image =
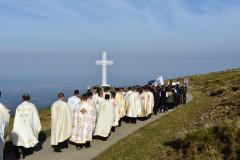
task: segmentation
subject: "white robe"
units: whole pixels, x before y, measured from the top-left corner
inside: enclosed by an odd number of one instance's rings
[[[140,117],[147,117],[147,109],[149,106],[149,97],[150,97],[148,93],[146,92],[144,92],[140,94],[141,102],[141,113],[137,116]]]
[[[119,114],[120,118],[124,117],[126,114],[126,103],[125,98],[123,94],[124,93],[119,92],[117,94],[116,92],[116,97],[115,98],[119,103]]]
[[[114,118],[113,127],[115,127],[119,125],[120,115],[120,109],[119,111],[120,107],[120,103],[115,99],[111,99],[111,100],[113,106]]]
[[[98,114],[99,108],[100,103],[104,101],[104,98],[99,96],[95,98],[97,99],[94,100],[94,103],[96,107],[97,112]]]
[[[98,98],[99,97],[97,93],[94,93],[92,97],[92,100],[96,107],[97,104]]]
[[[99,104],[99,110],[97,120],[96,128],[94,134],[95,136],[108,137],[109,134],[113,125],[114,117],[114,115],[112,103],[110,100],[105,100]]]
[[[149,98],[148,101],[147,114],[147,116],[151,114],[152,114],[154,105],[154,96],[152,92],[148,91],[147,93]]]
[[[72,112],[73,114],[75,106],[81,103],[81,102],[80,98],[76,96],[71,96],[73,97],[69,97],[67,102],[70,108],[70,109]]]
[[[61,100],[57,100],[56,103],[55,101],[51,107],[51,145],[56,145],[61,142],[63,142],[69,138],[71,138],[70,137],[72,133],[72,117],[70,109],[67,103]]]
[[[129,98],[129,96],[134,92],[130,90],[125,94],[125,96],[126,102]]]
[[[129,117],[136,118],[141,112],[141,101],[140,96],[138,92],[132,92],[134,93],[130,94],[126,100],[127,110],[127,117]]]
[[[9,122],[10,118],[9,110],[1,103],[0,104],[0,160],[4,159],[3,158],[3,154],[5,142],[4,139],[6,129]]]
[[[89,99],[88,102],[91,107],[91,109],[89,113],[92,118],[92,119],[93,133],[95,130],[96,126],[97,112],[97,107],[93,100],[91,99]]]
[[[92,140],[92,135],[94,130],[96,117],[96,114],[94,114],[95,110],[89,103],[90,102],[83,101],[82,104],[79,104],[75,106],[75,108],[73,118],[73,126],[72,135],[70,139],[70,141],[71,141],[78,144],[83,144],[87,142]],[[81,110],[85,110],[87,112],[83,113],[81,112]]]
[[[38,142],[38,135],[41,129],[41,125],[37,109],[36,109],[35,105],[27,101],[24,101],[17,107],[14,120],[13,129],[11,135],[11,140],[14,146],[22,146],[26,148],[34,147]]]

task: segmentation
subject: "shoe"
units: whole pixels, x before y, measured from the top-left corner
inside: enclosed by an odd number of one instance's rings
[[[111,130],[113,132],[115,132],[115,127],[112,127]]]
[[[90,148],[91,146],[90,142],[88,142],[85,144],[85,148]]]
[[[19,153],[15,153],[15,155],[16,159],[20,159],[21,157],[20,158],[20,153],[18,152]]]
[[[54,152],[59,153],[63,152],[59,149],[54,149]]]

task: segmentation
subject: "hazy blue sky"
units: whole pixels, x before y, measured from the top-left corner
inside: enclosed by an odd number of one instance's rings
[[[0,87],[10,86],[14,87],[39,86],[45,87],[52,86],[84,86],[101,82],[100,67],[95,66],[95,60],[101,58],[101,52],[106,49],[109,58],[115,61],[114,65],[109,68],[109,80],[111,84],[118,85],[143,83],[150,79],[154,79],[158,73],[166,77],[173,77],[181,75],[200,73],[230,68],[239,67],[240,55],[240,0],[77,0],[0,0],[0,60],[1,64],[0,71]]]

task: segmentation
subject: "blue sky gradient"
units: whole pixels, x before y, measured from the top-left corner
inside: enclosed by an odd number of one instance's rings
[[[114,65],[109,68],[109,80],[112,85],[144,84],[147,80],[155,78],[158,73],[167,78],[190,74],[194,74],[231,68],[239,67],[240,53],[240,0],[91,0],[87,1],[65,0],[0,0],[0,58],[1,62],[0,75],[0,88],[15,87],[26,88],[44,86],[69,86],[84,87],[88,85],[101,83],[100,67],[95,66],[95,60],[101,58],[101,52],[106,49],[109,58],[115,61]]]

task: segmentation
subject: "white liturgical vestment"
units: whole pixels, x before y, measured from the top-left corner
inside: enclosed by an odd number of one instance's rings
[[[37,109],[36,109],[35,105],[28,101],[24,101],[17,107],[14,120],[13,129],[11,135],[11,140],[14,146],[22,146],[26,148],[34,147],[38,142],[38,135],[41,129],[41,125]]]
[[[99,104],[99,110],[98,114],[96,127],[94,135],[96,136],[107,137],[108,137],[109,134],[113,125],[114,119],[114,113],[113,106],[111,100],[105,100]]]
[[[9,122],[10,116],[9,111],[1,102],[0,105],[0,160],[4,159],[3,158],[3,153],[5,141],[4,140],[5,133],[7,126]]]
[[[56,103],[55,101],[51,107],[51,145],[56,145],[61,142],[63,142],[69,138],[71,138],[70,137],[72,133],[72,114],[69,107],[67,103],[62,100],[57,100]]]
[[[69,97],[67,102],[69,106],[71,111],[72,111],[72,116],[76,105],[80,104],[81,101],[79,97],[75,96],[71,96],[73,97]]]

